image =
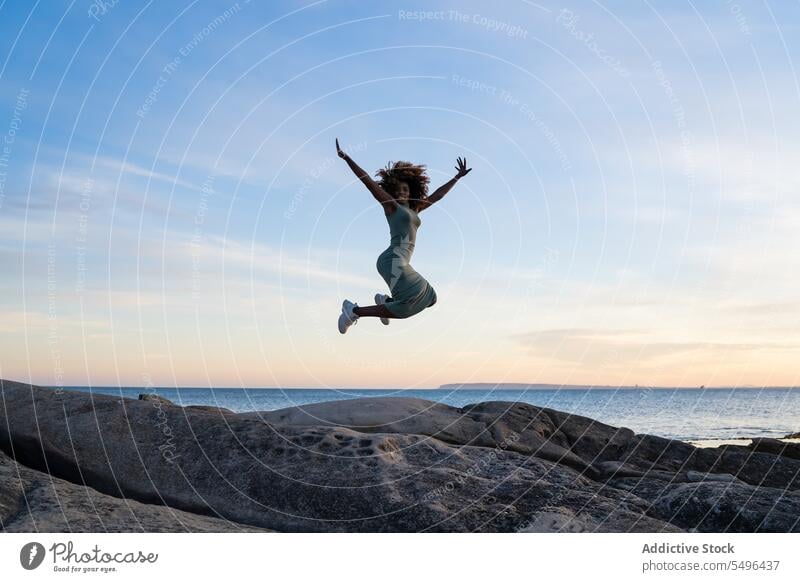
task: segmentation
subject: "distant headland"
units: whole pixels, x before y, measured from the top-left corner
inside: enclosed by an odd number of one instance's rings
[[[449,383],[440,385],[438,389],[447,390],[574,390],[679,390],[718,389],[722,390],[729,389],[780,389],[782,390],[799,388],[795,386],[756,386],[752,385],[734,386],[677,386],[629,385],[578,385],[530,383],[477,382],[479,383]]]

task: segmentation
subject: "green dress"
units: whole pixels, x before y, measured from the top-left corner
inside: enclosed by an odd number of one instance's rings
[[[417,230],[421,223],[418,213],[403,204],[397,203],[394,212],[386,217],[390,228],[391,243],[389,247],[378,257],[376,265],[378,271],[389,287],[391,295],[385,304],[388,310],[400,318],[412,316],[433,305],[437,298],[434,288],[409,264],[414,250]]]

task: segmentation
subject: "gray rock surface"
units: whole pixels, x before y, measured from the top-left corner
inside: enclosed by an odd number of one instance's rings
[[[122,532],[258,532],[269,531],[217,518],[185,512],[165,506],[145,504],[129,499],[121,499],[100,493],[89,487],[80,486],[22,466],[0,451],[0,531],[45,533],[52,532],[88,533],[99,532],[109,533]]]
[[[138,400],[145,401],[153,403],[155,407],[168,406],[175,406],[173,402],[166,398],[156,394],[150,393],[144,394],[139,394]],[[234,412],[226,408],[206,405],[188,405],[183,407],[184,409],[193,411],[223,414],[234,414]]]
[[[753,451],[764,452],[790,458],[800,460],[800,443],[794,443],[784,442],[780,440],[771,438],[755,438],[747,447]]]
[[[262,413],[236,414],[223,409],[201,410],[176,406],[163,398],[137,400],[62,391],[3,381],[0,403],[0,449],[26,467],[113,498],[134,500],[158,509],[171,508],[259,528],[290,531],[800,531],[800,460],[770,446],[730,446],[708,449],[611,426],[583,417],[519,403],[489,402],[458,408],[412,398],[365,398]]]

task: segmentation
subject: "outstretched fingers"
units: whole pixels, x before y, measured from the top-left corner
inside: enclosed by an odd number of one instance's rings
[[[472,168],[467,168],[466,158],[457,157],[457,164],[456,169],[459,176],[463,176],[470,172]]]

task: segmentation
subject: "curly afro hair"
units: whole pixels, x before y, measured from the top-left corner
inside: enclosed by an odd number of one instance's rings
[[[404,182],[408,185],[410,193],[409,205],[413,210],[418,211],[424,206],[424,202],[427,197],[428,187],[430,180],[426,173],[426,165],[417,165],[405,161],[389,162],[386,167],[381,169],[376,173],[380,186],[395,198],[399,183]]]

